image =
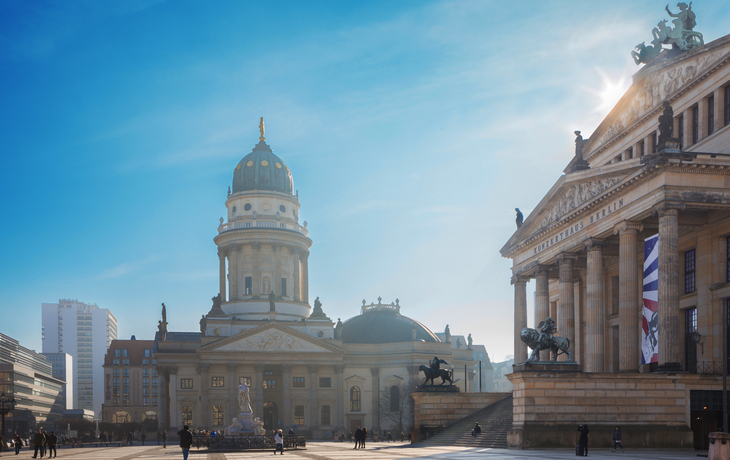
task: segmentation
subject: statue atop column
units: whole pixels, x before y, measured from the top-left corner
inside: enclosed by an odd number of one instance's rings
[[[207,319],[205,315],[201,315],[201,319],[199,323],[200,325],[201,336],[205,336],[207,324]]]
[[[264,133],[265,135],[265,130],[264,119],[262,116],[260,119],[259,129],[260,131],[260,141],[264,141],[265,140]]]
[[[467,340],[468,344],[467,349],[471,350],[472,349],[473,341],[471,333],[470,333],[467,338]]]
[[[268,296],[268,298],[270,306],[270,312],[275,312],[275,301],[276,297],[273,291],[272,290]]]
[[[166,308],[164,303],[162,303],[162,320],[158,322],[158,326],[159,340],[163,340],[162,341],[166,340],[167,328],[168,323],[167,322],[166,312]]]
[[[450,331],[448,323],[445,328],[444,334],[446,343],[450,343],[451,334]]]
[[[522,226],[524,217],[523,216],[523,215],[519,209],[520,208],[515,208],[516,214],[516,225],[518,229]]]
[[[340,318],[338,318],[338,320],[334,329],[335,339],[339,340],[341,339],[343,324]]]

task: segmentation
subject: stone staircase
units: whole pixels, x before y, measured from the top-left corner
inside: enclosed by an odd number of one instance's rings
[[[511,396],[474,413],[464,418],[422,442],[423,445],[453,446],[489,448],[507,448],[507,434],[512,426],[513,404]],[[482,428],[482,433],[475,438],[470,435],[476,421]]]

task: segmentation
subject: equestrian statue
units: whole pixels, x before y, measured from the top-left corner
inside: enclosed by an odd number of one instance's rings
[[[434,385],[434,378],[441,378],[443,382],[439,385],[444,385],[447,381],[453,386],[453,378],[452,371],[448,369],[441,369],[439,364],[449,364],[445,361],[435,356],[433,360],[431,361],[430,366],[422,365],[418,368],[425,374],[424,386],[430,380],[432,385]]]
[[[549,350],[552,354],[552,358],[549,362],[555,362],[560,354],[567,354],[567,361],[572,361],[572,356],[569,350],[570,344],[570,339],[563,337],[554,337],[553,332],[557,329],[552,319],[549,317],[542,321],[538,324],[537,329],[525,328],[520,332],[520,338],[532,351],[526,362],[539,362],[539,352],[543,350]]]

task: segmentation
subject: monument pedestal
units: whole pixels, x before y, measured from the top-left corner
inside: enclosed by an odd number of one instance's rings
[[[575,362],[568,362],[566,361],[562,362],[558,361],[554,362],[547,361],[533,362],[528,361],[520,364],[513,365],[513,372],[549,372],[562,373],[569,372],[573,373],[578,372],[582,372],[582,366]]]
[[[458,386],[451,384],[453,385],[425,385],[417,386],[415,392],[433,393],[455,393],[459,392]]]

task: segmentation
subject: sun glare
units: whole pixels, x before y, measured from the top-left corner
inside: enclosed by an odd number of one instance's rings
[[[593,111],[605,116],[614,107],[628,88],[626,74],[624,73],[615,81],[614,81],[600,69],[596,68],[603,81],[602,88],[598,89],[589,88],[588,90],[595,95],[596,95],[599,101],[598,104]]]

